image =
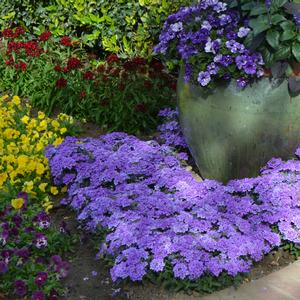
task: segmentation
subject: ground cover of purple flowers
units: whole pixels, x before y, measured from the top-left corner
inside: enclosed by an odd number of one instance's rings
[[[206,276],[219,277],[225,275],[231,277],[249,271],[253,263],[262,259],[265,254],[285,243],[292,245],[300,244],[300,160],[283,161],[279,159],[273,159],[262,169],[260,177],[230,181],[226,186],[214,180],[206,180],[199,182],[185,169],[184,162],[188,156],[185,152],[175,151],[174,144],[182,148],[185,144],[176,121],[177,112],[166,109],[160,114],[168,119],[158,130],[166,141],[163,145],[153,140],[143,141],[123,133],[113,133],[94,138],[81,138],[67,137],[63,143],[57,147],[50,146],[46,151],[55,184],[68,186],[68,196],[62,203],[68,204],[77,211],[79,220],[84,223],[88,230],[95,231],[105,229],[106,233],[99,254],[114,257],[110,275],[114,281],[128,278],[134,281],[139,281],[151,274],[168,274],[169,277],[188,282],[194,282]],[[300,157],[300,148],[295,154]]]

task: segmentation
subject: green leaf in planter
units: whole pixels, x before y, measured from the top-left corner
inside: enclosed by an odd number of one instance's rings
[[[274,26],[275,25],[279,23],[287,20],[283,15],[279,14],[274,14],[276,15],[272,15],[271,18],[271,22]]]
[[[260,3],[258,4],[252,9],[251,8],[250,15],[251,16],[255,16],[265,14],[267,13],[266,5],[263,3],[264,4]]]
[[[285,30],[282,34],[280,38],[280,41],[285,41],[290,40],[294,38],[295,38],[296,34],[296,32],[291,30]]]
[[[267,67],[270,67],[273,63],[274,59],[274,55],[266,48],[264,48],[262,52],[262,53],[264,60],[265,63]]]
[[[291,30],[291,31],[295,30],[295,24],[291,21],[285,21],[281,23],[280,22],[280,27],[284,30]]]
[[[279,8],[285,5],[288,1],[289,0],[272,0],[272,8]]]
[[[262,32],[265,31],[270,28],[270,25],[268,20],[269,19],[264,16],[261,16],[255,19],[250,20],[249,26],[253,29],[254,35],[257,35]]]
[[[266,37],[266,39],[269,44],[272,48],[277,49],[279,45],[279,41],[280,35],[278,31],[272,30],[268,30]]]
[[[289,58],[289,57],[291,54],[291,49],[290,45],[285,45],[281,46],[275,53],[274,58],[277,62],[277,60],[281,60]]]
[[[294,56],[297,60],[298,61],[300,62],[300,43],[294,43],[292,47],[292,52]]]

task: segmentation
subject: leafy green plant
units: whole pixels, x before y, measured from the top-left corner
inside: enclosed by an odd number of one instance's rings
[[[100,48],[106,51],[116,53],[124,57],[133,56],[147,56],[152,54],[152,47],[156,42],[163,23],[169,14],[175,11],[181,6],[187,5],[191,4],[192,0],[177,0],[173,1],[161,0],[142,0],[136,1],[132,0],[128,1],[120,0],[115,1],[103,0],[56,0],[44,1],[40,0],[32,1],[18,1],[5,0],[0,5],[0,25],[2,25],[2,29],[9,24],[22,25],[34,30],[38,34],[46,30],[51,30],[56,36],[60,36],[70,34],[82,37],[82,42],[87,45],[91,46],[100,45]]]

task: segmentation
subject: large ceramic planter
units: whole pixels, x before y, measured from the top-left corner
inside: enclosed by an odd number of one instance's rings
[[[185,83],[181,74],[178,81],[178,98],[180,122],[188,145],[201,174],[205,178],[215,179],[226,182],[230,179],[257,176],[261,167],[273,157],[281,157],[285,159],[293,157],[294,151],[300,144],[300,96],[291,98],[288,92],[287,81],[274,88],[267,77],[241,91],[237,89],[235,83],[218,88],[208,95],[204,94],[201,87]]]

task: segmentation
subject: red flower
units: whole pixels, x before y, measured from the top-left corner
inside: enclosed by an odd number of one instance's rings
[[[110,71],[110,73],[111,75],[116,77],[119,76],[121,70],[118,68],[112,68]]]
[[[15,65],[16,70],[20,70],[24,72],[26,72],[27,66],[28,65],[24,62],[20,62],[20,63]]]
[[[94,76],[93,72],[90,71],[86,71],[83,76],[84,79],[87,80],[94,80]]]
[[[119,60],[118,56],[115,54],[110,54],[106,59],[107,62],[109,63],[118,62]]]
[[[55,71],[58,72],[62,72],[62,69],[60,65],[56,65],[54,68]]]
[[[64,67],[62,71],[62,72],[66,74],[67,73],[70,71],[68,67]]]
[[[6,65],[10,65],[14,63],[14,59],[13,56],[10,56],[8,60],[5,61],[5,63]]]
[[[145,103],[140,103],[135,106],[135,110],[139,112],[146,113],[148,110],[148,108]]]
[[[85,98],[87,95],[86,91],[82,90],[80,93],[80,98]]]
[[[145,65],[147,61],[143,58],[140,57],[136,57],[131,60],[133,64],[138,65]]]
[[[106,69],[105,65],[101,65],[97,68],[97,72],[102,73],[103,73],[107,70]]]
[[[17,42],[11,41],[9,42],[8,43],[8,52],[11,52],[16,51],[24,47],[25,44],[22,42]]]
[[[14,37],[17,38],[22,35],[25,34],[25,29],[24,28],[20,26],[21,27],[17,27],[15,30]]]
[[[136,67],[136,65],[131,61],[126,61],[123,66],[125,70],[130,71],[130,70],[134,70]]]
[[[53,34],[49,31],[44,31],[46,32],[41,33],[39,37],[39,40],[45,42],[45,41],[49,40],[49,39],[52,35]]]
[[[56,86],[57,88],[61,88],[66,87],[68,82],[67,81],[66,79],[62,78],[58,79],[56,82]]]
[[[8,29],[4,29],[2,32],[2,35],[6,38],[13,38],[14,36],[13,30],[9,28],[6,28]]]
[[[29,56],[36,57],[40,56],[40,55],[43,51],[43,50],[39,48],[39,45],[37,41],[28,41],[27,43],[23,44],[23,46],[25,49],[26,55]]]
[[[71,38],[69,36],[65,36],[60,39],[60,44],[67,47],[72,45]]]
[[[164,68],[164,66],[161,62],[157,61],[152,61],[150,64],[151,68],[152,68],[156,71],[157,71],[161,72]]]
[[[82,65],[80,60],[75,57],[71,57],[71,59],[70,57],[67,63],[67,66],[69,70],[76,69],[80,68],[81,66]]]

